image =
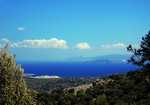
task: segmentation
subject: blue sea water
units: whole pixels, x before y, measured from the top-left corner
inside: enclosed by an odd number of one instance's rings
[[[17,62],[22,65],[23,68],[25,73],[29,73],[37,75],[55,75],[63,77],[80,76],[98,76],[111,74],[115,73],[119,73],[126,72],[130,70],[134,70],[136,67],[132,65],[122,63],[114,64],[105,64],[89,63],[76,63],[60,62]]]

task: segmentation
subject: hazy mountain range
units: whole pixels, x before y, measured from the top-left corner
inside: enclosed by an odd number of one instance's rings
[[[130,55],[124,55],[115,54],[111,55],[106,55],[102,56],[90,57],[86,57],[82,56],[74,58],[70,58],[69,61],[72,62],[76,62],[91,63],[100,63],[104,64],[109,63],[127,63],[127,61],[130,57]]]

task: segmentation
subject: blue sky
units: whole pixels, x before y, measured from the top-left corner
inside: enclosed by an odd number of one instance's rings
[[[37,60],[41,61],[50,60],[54,61],[61,60],[68,60],[66,59],[82,56],[88,57],[89,56],[95,56],[111,54],[127,54],[125,47],[130,43],[135,45],[139,43],[140,39],[150,28],[150,5],[149,7],[150,1],[148,0],[0,0],[0,41],[1,45],[5,42],[10,42],[12,51],[17,55],[17,60]]]

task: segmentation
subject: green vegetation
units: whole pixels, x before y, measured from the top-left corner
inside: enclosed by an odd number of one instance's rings
[[[79,81],[83,79],[70,79],[66,81],[65,79],[56,80],[50,81],[44,80],[26,79],[27,83],[31,90],[27,89],[22,73],[23,73],[21,67],[15,63],[15,58],[10,54],[6,48],[1,49],[0,56],[0,105],[35,105],[33,104],[40,105],[150,105],[150,63],[150,31],[146,36],[142,38],[141,44],[139,49],[133,49],[131,44],[127,49],[129,51],[133,53],[129,62],[143,67],[138,70],[132,71],[122,74],[111,75],[106,77],[100,78],[95,80],[92,78],[87,78],[90,80],[83,81]],[[88,85],[81,86],[81,84],[88,84],[92,82],[92,86]],[[77,86],[80,85],[80,90],[75,90],[78,89]],[[53,84],[57,84],[57,86],[53,86]],[[90,86],[88,88],[85,86]],[[36,85],[40,83],[40,85]],[[67,84],[64,83],[67,82]]]
[[[77,91],[77,93],[75,93],[75,89],[64,90],[62,89],[54,89],[53,91],[49,92],[39,92],[37,95],[38,105],[150,105],[150,100],[149,102],[150,96],[150,73],[147,71],[138,70],[136,71],[132,71],[125,74],[116,75],[112,75],[108,77],[106,77],[102,79],[96,80],[98,81],[93,82],[93,86],[84,91],[82,89]]]
[[[97,77],[65,77],[67,78],[53,79],[41,79],[29,78],[25,78],[27,84],[29,88],[35,90],[39,92],[49,92],[55,89],[63,89],[71,87],[75,87],[83,84],[89,84],[96,80],[96,78],[99,78]]]
[[[141,40],[140,48],[136,49],[131,47],[133,46],[131,45],[130,44],[127,48],[127,50],[133,53],[132,57],[130,58],[129,62],[135,64],[139,66],[141,66],[145,68],[150,68],[150,31],[144,36],[146,37],[142,37],[142,42]]]
[[[2,49],[0,49],[0,105],[34,105],[34,103],[28,89],[27,88],[25,82],[23,78],[23,70],[22,70],[20,65],[16,65],[15,58],[15,57],[10,54],[7,48],[8,45],[6,45],[6,47]]]

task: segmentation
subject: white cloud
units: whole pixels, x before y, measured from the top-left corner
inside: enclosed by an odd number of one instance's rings
[[[125,48],[127,46],[123,43],[116,43],[112,44],[107,44],[101,45],[101,48],[105,48],[109,49],[114,48]]]
[[[90,49],[90,45],[86,42],[79,42],[81,43],[76,44],[76,48],[81,49]]]
[[[23,27],[17,27],[17,31],[24,31],[26,29]]]
[[[27,47],[32,48],[68,48],[67,42],[64,40],[62,39],[52,38],[50,39],[31,39],[19,41],[17,42],[15,42],[11,45],[14,47],[20,47],[18,48],[22,47],[25,48],[25,47],[29,48]]]

